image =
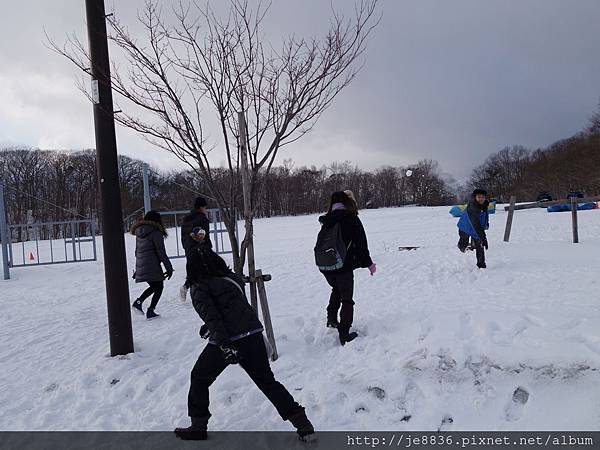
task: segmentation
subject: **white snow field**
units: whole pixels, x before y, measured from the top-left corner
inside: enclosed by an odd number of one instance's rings
[[[325,309],[329,294],[328,286],[314,265],[312,250],[318,228],[317,215],[256,220],[257,266],[274,277],[267,287],[280,359],[271,365],[277,377],[305,407],[317,430],[464,430],[600,430],[600,210],[579,212],[580,244],[571,244],[570,213],[548,213],[543,210],[516,211],[511,243],[501,242],[506,214],[502,211],[491,217],[487,271],[477,270],[474,254],[458,252],[456,221],[444,208],[403,208],[360,211],[378,271],[372,278],[365,269],[355,272],[355,326],[360,338],[341,348],[335,330],[325,328]],[[122,357],[109,358],[104,273],[100,262],[13,269],[11,281],[0,282],[0,430],[169,430],[188,423],[186,403],[190,371],[205,342],[198,335],[201,322],[190,302],[179,303],[178,290],[184,279],[184,260],[173,260],[176,271],[157,308],[162,318],[152,321],[132,315],[136,353]],[[211,430],[292,430],[239,367],[229,367],[211,388]],[[127,236],[128,262],[133,267],[134,239]],[[132,301],[146,287],[130,283]],[[398,246],[423,246],[415,251],[398,251]]]

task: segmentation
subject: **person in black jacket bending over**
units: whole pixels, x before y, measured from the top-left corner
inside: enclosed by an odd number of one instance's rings
[[[274,406],[283,420],[289,420],[296,429],[300,439],[307,440],[314,432],[314,428],[306,416],[304,408],[298,404],[284,386],[275,379],[270,366],[263,336],[263,327],[255,312],[246,299],[243,280],[232,272],[223,260],[207,244],[201,244],[191,248],[187,258],[187,276],[190,286],[193,306],[205,324],[201,329],[201,337],[209,337],[209,342],[200,355],[191,373],[191,383],[188,398],[188,412],[192,423],[190,427],[175,429],[175,434],[182,439],[203,440],[207,438],[207,424],[211,415],[209,411],[209,388],[219,375],[231,364],[239,364]]]
[[[458,247],[460,251],[464,253],[469,245],[470,238],[476,251],[477,267],[481,269],[486,269],[485,252],[488,248],[488,243],[486,231],[489,227],[489,216],[488,207],[490,202],[487,199],[487,192],[483,189],[475,189],[472,194],[471,199],[462,214],[457,225],[459,229],[459,238]]]
[[[212,244],[210,240],[210,223],[207,212],[207,203],[204,197],[198,196],[194,202],[194,209],[191,210],[190,213],[183,218],[181,228],[181,241],[186,257],[191,247],[195,246],[195,241],[191,236],[194,229],[201,228],[206,233],[203,242],[211,248]],[[179,293],[181,301],[185,303],[189,286],[187,280],[181,287]]]
[[[343,191],[339,191],[332,194],[329,208],[327,214],[318,218],[322,226],[316,246],[320,246],[321,236],[330,233],[339,233],[337,240],[342,240],[334,246],[340,248],[338,253],[345,253],[345,257],[341,254],[336,265],[318,267],[332,289],[327,310],[327,326],[337,328],[341,345],[351,341],[357,337],[357,332],[349,332],[353,322],[353,300],[354,278],[353,271],[358,268],[368,268],[372,276],[376,271],[376,267],[370,256],[365,230],[359,218],[356,201]],[[340,320],[338,323],[338,312],[340,312]],[[334,229],[337,225],[339,232]]]
[[[166,253],[164,243],[167,233],[162,222],[160,213],[152,210],[146,213],[143,220],[139,221],[132,226],[131,233],[136,236],[136,248],[135,252],[136,262],[136,268],[133,277],[137,283],[146,282],[150,285],[132,304],[133,309],[143,314],[142,303],[152,294],[151,304],[146,313],[147,319],[153,319],[160,316],[154,312],[163,291],[165,278],[170,279],[173,273],[173,268]],[[161,261],[166,270],[164,274],[161,266]]]

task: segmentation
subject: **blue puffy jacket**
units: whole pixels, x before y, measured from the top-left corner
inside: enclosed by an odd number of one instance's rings
[[[489,215],[488,210],[489,200],[480,205],[473,198],[469,203],[467,207],[463,212],[457,224],[459,230],[469,235],[474,239],[486,239],[485,229],[486,231],[489,227]]]

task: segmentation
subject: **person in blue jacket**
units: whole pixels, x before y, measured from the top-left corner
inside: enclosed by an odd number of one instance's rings
[[[487,193],[484,189],[475,189],[466,209],[462,213],[457,225],[459,229],[459,238],[458,247],[460,251],[464,253],[469,246],[470,239],[476,251],[477,263],[477,268],[486,268],[485,257],[485,252],[488,248],[488,244],[486,231],[489,227],[489,219]]]

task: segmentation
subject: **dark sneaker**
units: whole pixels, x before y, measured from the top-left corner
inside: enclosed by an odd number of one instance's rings
[[[338,321],[334,319],[335,320],[327,320],[327,325],[325,325],[329,328],[335,328],[337,329],[339,325],[339,323]]]
[[[191,426],[183,428],[177,428],[173,431],[177,437],[183,440],[207,440],[207,426],[208,418],[202,417],[199,418],[193,417],[191,419]]]
[[[177,437],[183,440],[207,440],[207,430],[195,430],[192,426],[185,428],[177,428],[173,431]]]
[[[340,343],[343,347],[347,342],[351,342],[359,335],[355,332],[344,331],[339,329],[338,329],[339,333],[339,337]]]
[[[154,310],[149,308],[147,311],[146,316],[147,320],[151,320],[160,317]]]
[[[312,424],[307,417],[305,411],[303,407],[299,406],[295,412],[290,415],[288,419],[296,429],[299,439],[305,442],[311,441],[314,437],[314,428]]]
[[[144,314],[144,312],[142,308],[142,302],[138,299],[137,299],[133,302],[132,307],[132,309],[137,312],[143,314]]]

